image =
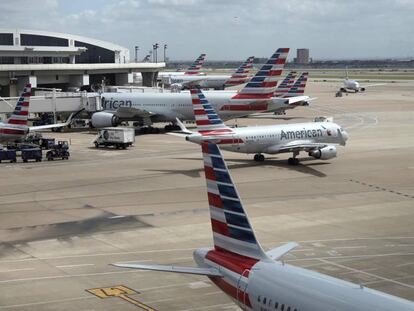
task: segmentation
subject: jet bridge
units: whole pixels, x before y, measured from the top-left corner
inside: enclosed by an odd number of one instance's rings
[[[31,96],[29,110],[30,113],[50,113],[75,112],[84,109],[87,111],[93,112],[101,109],[100,93],[74,92],[48,92],[41,95],[35,96]],[[0,97],[0,114],[7,114],[12,112],[19,97],[10,97],[6,98]]]

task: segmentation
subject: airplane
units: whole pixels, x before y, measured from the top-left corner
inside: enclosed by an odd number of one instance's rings
[[[296,165],[300,162],[297,157],[301,151],[308,152],[309,155],[317,159],[326,160],[336,157],[337,153],[336,145],[345,145],[348,138],[347,132],[338,125],[332,122],[314,122],[279,125],[255,126],[231,128],[224,124],[204,95],[200,89],[192,89],[191,94],[194,112],[198,133],[190,131],[178,119],[177,122],[181,129],[177,136],[184,136],[186,140],[195,143],[200,144],[207,139],[220,145],[222,149],[240,153],[254,154],[254,161],[261,162],[265,160],[263,153],[269,154],[288,153],[292,152],[294,156],[288,159],[289,165]]]
[[[346,68],[346,77],[343,83],[343,87],[340,88],[340,91],[343,92],[353,91],[356,93],[360,92],[364,92],[368,87],[379,86],[384,85],[384,83],[376,84],[365,85],[362,87],[359,82],[355,81],[357,80],[349,79],[348,72],[348,68]]]
[[[254,56],[251,56],[238,67],[232,75],[206,75],[202,76],[196,75],[184,75],[176,76],[172,75],[167,77],[164,77],[162,81],[167,85],[171,85],[171,89],[180,89],[195,87],[195,86],[203,88],[212,88],[216,90],[222,90],[226,87],[234,86],[240,84],[246,83],[249,79],[248,75],[251,69],[254,60]]]
[[[73,116],[73,113],[65,123],[43,125],[39,126],[28,126],[27,124],[29,111],[29,107],[31,92],[31,84],[27,84],[17,102],[16,106],[9,119],[4,122],[0,122],[0,142],[11,142],[20,141],[25,138],[28,133],[34,131],[47,129],[58,128],[64,127],[69,125]]]
[[[278,86],[274,93],[274,96],[277,97],[283,96],[285,94],[290,90],[293,85],[295,81],[295,76],[296,78],[297,72],[295,71],[290,71]]]
[[[298,267],[285,263],[282,257],[299,245],[295,242],[291,242],[267,251],[264,250],[257,239],[254,231],[220,150],[217,145],[209,141],[202,141],[201,146],[202,150],[214,247],[196,249],[193,254],[197,267],[187,267],[172,265],[149,265],[134,263],[114,263],[113,266],[124,268],[168,272],[206,276],[219,288],[231,298],[242,310],[263,311],[277,310],[284,311],[387,311],[393,310],[404,311],[414,311],[414,303],[410,301],[359,285],[306,269]]]
[[[96,128],[112,126],[117,126],[122,121],[137,121],[140,126],[150,126],[156,122],[170,122],[176,124],[176,117],[183,121],[193,121],[194,117],[191,99],[187,90],[179,93],[172,93],[168,92],[160,93],[101,93],[103,110],[94,113],[91,118],[91,125]],[[255,113],[287,107],[295,104],[295,97],[288,99],[272,97],[275,90],[289,51],[289,48],[280,48],[273,54],[249,82],[239,91],[206,91],[205,94],[209,101],[222,118],[226,120],[249,115]],[[303,97],[298,98],[303,101]]]
[[[182,76],[187,75],[185,76],[196,75],[205,75],[205,73],[201,72],[201,69],[205,61],[206,54],[203,53],[191,64],[189,68],[188,68],[184,71],[160,71],[158,74],[158,79],[162,81],[164,80],[162,79],[167,79],[167,81],[169,77],[176,76]]]

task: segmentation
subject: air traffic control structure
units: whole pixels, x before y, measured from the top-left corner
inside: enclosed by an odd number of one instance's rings
[[[99,83],[104,79],[109,85],[126,85],[133,82],[133,72],[142,72],[143,86],[153,86],[158,72],[161,68],[165,67],[165,63],[147,63],[130,62],[129,49],[109,42],[74,35],[41,31],[17,29],[0,29],[0,97],[7,97],[18,96],[19,90],[23,90],[24,84],[31,83],[34,88],[46,87],[51,88],[59,88],[63,90]]]

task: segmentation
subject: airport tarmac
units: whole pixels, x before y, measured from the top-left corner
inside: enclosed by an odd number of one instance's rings
[[[71,157],[69,161],[33,163],[0,164],[0,310],[238,310],[230,299],[204,277],[178,274],[126,270],[109,265],[116,262],[130,262],[193,265],[192,252],[195,248],[211,246],[212,241],[200,147],[170,135],[151,135],[137,136],[135,146],[128,150],[94,149],[92,145],[93,135],[88,133],[48,133],[55,138],[71,139]],[[330,116],[349,131],[350,137],[345,147],[339,147],[337,158],[325,161],[306,158],[297,166],[287,166],[288,154],[268,156],[264,163],[254,163],[251,155],[223,152],[259,239],[265,248],[271,248],[289,241],[297,241],[301,245],[283,258],[286,263],[304,267],[409,299],[414,299],[414,81],[402,81],[370,89],[366,92],[335,98],[338,82],[310,83],[307,94],[318,99],[309,107],[301,107],[287,112],[286,116],[272,116],[236,120],[238,126],[310,121],[317,116]]]

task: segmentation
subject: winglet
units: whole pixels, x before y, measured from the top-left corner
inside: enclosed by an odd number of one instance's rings
[[[271,258],[276,261],[285,255],[290,251],[298,246],[299,246],[299,244],[295,242],[291,242],[289,243],[288,243],[278,247],[266,252],[267,255]]]

